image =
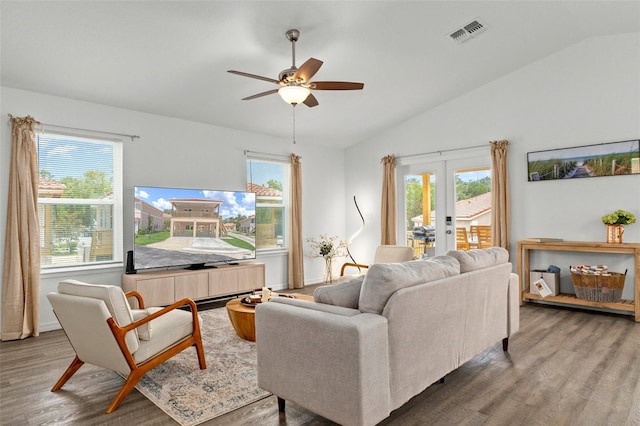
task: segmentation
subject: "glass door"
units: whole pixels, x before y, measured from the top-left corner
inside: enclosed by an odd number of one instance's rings
[[[425,258],[445,254],[448,250],[457,249],[467,250],[491,245],[491,172],[488,148],[480,154],[465,158],[453,158],[436,161],[415,161],[397,166],[398,176],[401,176],[398,192],[404,195],[398,208],[399,226],[399,245],[405,237],[405,244],[414,249],[414,258]]]

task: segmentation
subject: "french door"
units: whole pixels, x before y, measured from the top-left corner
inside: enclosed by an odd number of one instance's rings
[[[434,159],[427,156],[400,158],[397,167],[398,219],[398,244],[404,244],[414,248],[414,257],[421,258],[442,255],[452,249],[468,250],[479,247],[490,246],[491,204],[491,190],[490,147],[486,148],[460,151],[446,155],[438,154],[438,158]],[[488,242],[485,235],[488,231]]]

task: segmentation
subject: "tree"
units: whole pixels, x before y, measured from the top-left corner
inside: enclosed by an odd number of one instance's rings
[[[281,182],[274,179],[271,179],[267,181],[267,187],[269,188],[276,189],[280,191],[284,190],[283,189],[283,186]]]
[[[42,169],[41,171],[40,169],[40,177],[42,177],[48,179],[53,179],[54,177],[52,173],[46,170]]]

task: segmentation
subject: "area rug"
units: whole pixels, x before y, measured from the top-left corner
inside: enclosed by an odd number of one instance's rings
[[[257,387],[256,351],[255,343],[240,339],[235,333],[227,315],[226,308],[199,311],[202,321],[201,326],[207,369],[200,371],[195,348],[191,348],[184,351],[150,371],[136,384],[136,389],[180,424],[184,426],[193,426],[227,413],[266,397],[271,394]]]

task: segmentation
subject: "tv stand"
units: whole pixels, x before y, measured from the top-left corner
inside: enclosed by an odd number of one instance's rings
[[[142,295],[146,306],[165,306],[184,298],[190,298],[196,301],[198,300],[237,294],[250,291],[265,286],[265,267],[263,263],[251,262],[244,262],[234,266],[220,265],[215,268],[209,268],[193,270],[184,269],[180,270],[160,271],[123,275],[123,288],[124,292],[137,291]]]

